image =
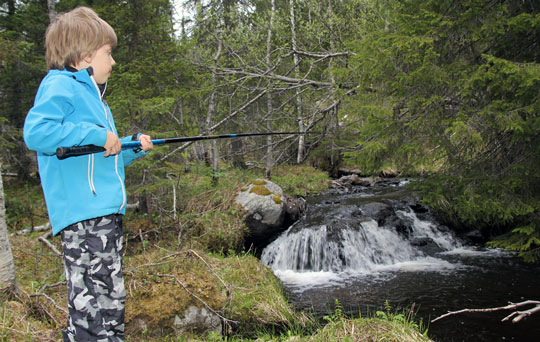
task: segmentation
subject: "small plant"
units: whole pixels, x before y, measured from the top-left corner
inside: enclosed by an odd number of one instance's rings
[[[410,310],[404,310],[401,312],[396,312],[398,311],[393,312],[390,303],[386,300],[384,306],[384,311],[376,311],[375,316],[380,319],[385,320],[419,330],[423,330],[422,327],[422,321],[418,324],[414,319],[415,314],[414,311],[414,302]]]
[[[341,320],[345,317],[343,306],[338,299],[335,299],[334,313],[331,315],[326,315],[322,318],[330,323],[333,323],[337,322]]]

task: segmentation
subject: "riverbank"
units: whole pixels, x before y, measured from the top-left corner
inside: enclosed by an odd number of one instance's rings
[[[377,318],[348,318],[339,310],[329,314],[323,323],[304,312],[295,310],[288,301],[281,284],[270,269],[260,263],[243,243],[246,232],[242,219],[242,213],[232,200],[237,190],[248,181],[263,176],[254,171],[243,171],[231,168],[223,169],[216,185],[208,168],[194,164],[189,172],[184,174],[175,182],[180,195],[175,195],[174,201],[165,189],[170,189],[170,183],[154,189],[161,201],[153,206],[153,212],[139,208],[127,212],[125,223],[126,252],[124,270],[128,296],[127,303],[126,332],[128,341],[223,341],[222,332],[228,341],[330,341],[334,340],[429,341],[419,332],[423,329],[405,315],[395,314]],[[39,239],[45,232],[34,232],[18,235],[16,231],[31,225],[38,226],[46,222],[39,184],[19,184],[14,181],[5,182],[11,245],[16,263],[17,279],[21,292],[18,297],[3,298],[0,310],[0,341],[57,341],[65,320],[65,285],[61,257]],[[319,192],[330,185],[326,174],[309,167],[281,167],[275,169],[272,180],[282,186],[287,195],[296,196]],[[191,307],[204,308],[226,324],[210,333],[194,326],[186,330],[177,324]],[[157,208],[170,208],[174,202],[175,215],[159,215]],[[130,204],[142,197],[136,190],[131,189]],[[60,239],[55,238],[48,240],[53,246],[60,250]]]

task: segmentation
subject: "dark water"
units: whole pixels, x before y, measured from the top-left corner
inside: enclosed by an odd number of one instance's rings
[[[292,303],[299,308],[314,312],[321,316],[333,312],[336,299],[349,315],[356,315],[383,310],[387,300],[393,311],[412,308],[416,314],[416,321],[421,321],[428,326],[428,336],[437,342],[472,341],[540,341],[540,314],[529,317],[518,323],[500,321],[512,311],[501,311],[494,313],[468,313],[449,317],[430,324],[430,320],[447,312],[464,309],[497,307],[526,300],[540,300],[540,267],[524,263],[513,255],[498,250],[480,250],[461,241],[452,246],[436,252],[411,256],[411,260],[377,259],[381,263],[380,267],[360,269],[345,266],[341,269],[292,270],[272,265],[271,260],[267,262],[282,280]],[[326,194],[308,199],[313,218],[306,217],[307,224],[297,229],[311,229],[315,221],[321,225],[321,213],[327,212],[331,215],[327,220],[337,217],[335,210],[341,206],[359,205],[374,201],[396,204],[394,200],[407,194],[403,187],[395,186],[361,190],[345,194]],[[384,249],[388,240],[377,240],[384,245],[373,247]],[[431,218],[423,217],[420,223]],[[351,212],[350,208],[345,211],[345,215]],[[342,222],[348,219],[340,218]]]
[[[451,316],[431,324],[430,320],[447,312],[468,308],[483,308],[504,306],[511,302],[519,302],[529,299],[539,300],[540,268],[524,264],[512,257],[494,256],[489,254],[482,256],[446,256],[453,262],[461,262],[463,268],[446,271],[396,271],[373,275],[355,276],[343,276],[340,281],[334,280],[332,284],[323,284],[306,286],[295,284],[286,285],[292,302],[299,308],[315,312],[322,316],[334,310],[334,305],[336,298],[350,315],[356,315],[383,310],[387,300],[393,309],[410,309],[414,306],[417,321],[421,320],[429,326],[428,334],[433,340],[442,342],[467,341],[540,341],[540,317],[534,315],[515,324],[501,321],[511,311],[502,311],[495,313],[470,313]]]

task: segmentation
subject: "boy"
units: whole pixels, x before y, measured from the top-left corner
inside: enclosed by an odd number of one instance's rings
[[[114,63],[111,53],[117,42],[115,31],[90,8],[80,7],[60,15],[49,26],[45,36],[46,56],[49,72],[41,82],[34,103],[26,118],[24,128],[24,139],[30,149],[37,151],[39,168],[42,186],[54,235],[61,234],[67,283],[69,316],[67,329],[63,333],[64,341],[124,341],[124,328],[125,291],[122,270],[122,216],[125,212],[126,196],[124,181],[124,167],[153,148],[150,136],[138,134],[121,140],[140,140],[142,150],[122,150],[110,110],[102,98]],[[58,160],[54,154],[57,147],[85,145],[103,146],[106,152]]]

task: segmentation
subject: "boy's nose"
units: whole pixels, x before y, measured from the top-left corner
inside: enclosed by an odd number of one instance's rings
[[[111,55],[111,66],[114,66],[116,63],[113,57]]]

